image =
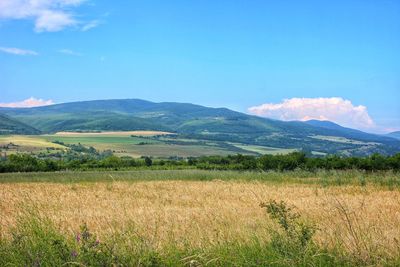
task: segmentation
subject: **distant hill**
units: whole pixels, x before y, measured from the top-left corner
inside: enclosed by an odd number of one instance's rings
[[[387,136],[398,139],[400,139],[400,131],[394,131],[396,132],[392,132],[388,134],[387,135]]]
[[[29,135],[34,134],[38,134],[41,132],[40,131],[26,124],[21,122],[2,114],[0,114],[0,134],[24,134]]]
[[[31,108],[0,108],[0,112],[47,133],[62,131],[91,130],[158,130],[174,132],[185,138],[231,142],[285,148],[291,148],[328,153],[337,153],[345,155],[363,155],[377,152],[387,154],[400,152],[400,141],[393,138],[365,133],[357,130],[346,128],[330,122],[311,121],[305,122],[286,122],[258,117],[234,111],[224,108],[211,108],[193,104],[168,102],[158,103],[136,99],[123,99],[121,100],[103,100],[76,102]]]
[[[307,124],[319,127],[321,127],[329,129],[338,130],[342,130],[346,129],[356,131],[356,130],[350,128],[346,128],[340,125],[330,121],[322,120],[309,120],[304,122],[307,123]]]
[[[366,140],[371,138],[371,134],[358,130],[350,128],[344,127],[340,125],[330,121],[309,120],[304,122],[307,123],[307,124],[332,130],[338,131],[349,136],[351,136],[351,138],[357,138],[364,139]],[[377,137],[376,141],[380,140],[378,134],[374,136]]]

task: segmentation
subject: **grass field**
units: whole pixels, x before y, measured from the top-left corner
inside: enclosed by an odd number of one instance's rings
[[[60,136],[79,136],[77,137],[90,136],[94,137],[103,136],[132,136],[130,135],[139,136],[149,136],[166,135],[170,135],[174,133],[159,131],[106,131],[104,132],[59,132],[55,133],[55,135]]]
[[[55,144],[49,141],[39,138],[35,136],[13,135],[10,135],[12,136],[0,136],[0,145],[6,145],[10,143],[23,147],[29,147],[44,148],[48,147],[57,148],[65,148],[59,144]]]
[[[113,151],[116,156],[128,156],[135,157],[148,156],[166,158],[173,156],[182,157],[195,157],[213,155],[226,155],[239,153],[252,155],[265,154],[286,154],[295,151],[295,149],[284,149],[235,143],[213,142],[200,140],[173,138],[169,138],[170,133],[166,132],[148,131],[129,131],[125,132],[98,132],[100,133],[61,132],[50,135],[22,136],[18,135],[0,136],[0,146],[4,146],[12,143],[20,146],[7,149],[0,149],[10,153],[19,152],[26,152],[33,153],[42,152],[48,148],[57,149],[66,149],[62,145],[52,143],[56,141],[68,144],[80,144],[93,147],[100,151],[109,150]],[[155,136],[161,136],[165,136],[161,138],[152,138]]]
[[[398,239],[400,235],[400,174],[390,172],[366,173],[355,171],[331,172],[293,172],[281,173],[277,172],[259,173],[223,171],[176,170],[170,171],[85,172],[6,174],[0,174],[0,224],[1,234],[0,263],[7,259],[16,263],[28,263],[32,253],[44,261],[55,256],[41,252],[40,247],[54,246],[49,236],[66,239],[65,244],[77,250],[83,258],[76,258],[76,262],[86,262],[87,247],[82,248],[76,240],[77,234],[83,232],[81,227],[84,223],[101,244],[113,247],[112,253],[127,265],[146,266],[264,266],[394,266],[400,263],[400,245]],[[270,200],[283,201],[294,208],[295,212],[301,215],[301,224],[315,225],[316,232],[312,239],[312,245],[293,247],[297,237],[291,232],[287,235],[259,204]],[[275,243],[277,235],[284,243]],[[14,242],[22,242],[20,246]]]
[[[101,136],[75,136],[77,135],[65,136],[52,135],[50,136],[45,136],[46,140],[51,141],[60,141],[69,144],[76,144],[80,143],[84,145],[91,146],[99,150],[105,150],[110,149],[118,156],[127,156],[138,157],[142,156],[165,157],[175,156],[184,157],[210,155],[225,155],[232,154],[232,151],[213,146],[195,145],[185,145],[167,144],[160,141],[137,136],[105,135]]]
[[[361,145],[379,145],[379,143],[373,142],[365,142],[361,141],[353,140],[347,138],[334,136],[330,136],[314,135],[315,136],[310,136],[311,138],[328,141],[340,143],[350,144]]]
[[[41,137],[50,142],[58,141],[69,144],[77,144],[79,143],[92,146],[100,146],[104,147],[109,146],[109,149],[114,147],[112,146],[116,144],[127,145],[131,144],[135,145],[142,142],[151,143],[157,143],[157,141],[140,137],[122,136],[77,136],[63,136],[50,135]]]
[[[52,143],[56,141],[67,144],[81,144],[87,146],[92,146],[98,150],[102,151],[107,150],[112,150],[116,156],[126,156],[139,157],[143,156],[164,157],[166,158],[172,156],[184,157],[210,155],[227,155],[235,152],[212,145],[185,145],[167,144],[157,140],[145,138],[156,132],[151,132],[135,131],[128,134],[120,132],[103,134],[104,133],[75,133],[47,135],[29,136],[12,135],[10,136],[0,136],[0,146],[5,146],[11,143],[19,147],[13,146],[6,150],[8,153],[23,152],[35,153],[44,151],[46,148],[65,149],[63,145]],[[134,132],[137,135],[131,136]]]
[[[286,154],[297,151],[296,149],[285,149],[269,147],[264,146],[250,145],[243,144],[237,143],[231,143],[235,146],[242,149],[253,152],[261,154],[269,154],[273,155],[282,154]]]
[[[12,153],[19,152],[41,152],[47,148],[58,149],[65,149],[65,147],[61,145],[53,143],[49,140],[43,139],[37,136],[14,135],[0,135],[0,147],[9,145],[13,144],[7,151]],[[5,149],[0,149],[1,152]]]

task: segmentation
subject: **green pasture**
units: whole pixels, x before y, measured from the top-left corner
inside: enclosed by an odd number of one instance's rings
[[[369,185],[386,187],[392,190],[400,190],[400,173],[390,171],[366,172],[356,170],[336,171],[321,170],[316,172],[302,171],[292,171],[284,172],[270,171],[266,172],[246,171],[241,172],[235,171],[216,171],[192,169],[172,170],[166,170],[148,169],[146,170],[110,171],[105,170],[97,171],[75,171],[53,172],[17,173],[0,173],[0,183],[48,182],[51,183],[76,183],[126,181],[166,181],[170,180],[193,181],[209,181],[218,180],[222,181],[265,182],[284,184],[313,184],[324,187],[329,186],[353,185],[362,188]]]
[[[284,149],[271,147],[212,141],[182,138],[177,138],[173,139],[164,137],[160,138],[156,138],[135,136],[122,136],[118,134],[110,135],[89,136],[82,134],[82,136],[76,135],[71,136],[55,135],[32,135],[28,136],[20,135],[14,135],[0,136],[0,145],[5,146],[11,143],[18,146],[8,150],[2,149],[10,153],[17,152],[26,152],[31,153],[44,152],[47,148],[58,149],[65,149],[65,147],[54,142],[61,142],[67,144],[81,144],[87,146],[91,146],[101,151],[110,150],[117,156],[127,156],[136,157],[147,156],[164,158],[175,157],[196,157],[214,155],[245,154],[253,155],[272,154],[286,154],[295,151],[295,149]]]

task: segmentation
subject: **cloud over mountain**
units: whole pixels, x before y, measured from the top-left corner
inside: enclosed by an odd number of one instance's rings
[[[366,107],[361,105],[356,106],[349,100],[344,99],[340,97],[333,97],[329,98],[296,98],[286,99],[279,103],[268,103],[257,106],[253,106],[248,109],[249,113],[259,116],[288,121],[295,120],[305,121],[313,119],[322,120],[328,120],[347,127],[363,129],[369,129],[375,127],[375,123],[369,115]]]
[[[47,100],[39,99],[32,97],[31,97],[27,99],[19,102],[1,103],[0,102],[0,107],[20,108],[33,107],[41,106],[45,106],[54,104],[53,100]]]

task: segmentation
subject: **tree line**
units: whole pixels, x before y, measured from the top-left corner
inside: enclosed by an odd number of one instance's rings
[[[114,169],[112,170],[145,168],[152,169],[165,169],[194,168],[212,170],[267,171],[271,170],[278,171],[305,170],[309,171],[324,170],[340,170],[355,169],[369,171],[391,170],[400,171],[400,153],[390,156],[384,156],[377,153],[367,157],[342,157],[334,155],[322,157],[310,157],[302,152],[294,152],[286,155],[264,155],[259,157],[247,155],[211,156],[206,156],[195,158],[183,158],[155,159],[148,157],[144,157],[137,159],[129,157],[118,157],[111,154],[100,156],[83,156],[75,158],[70,157],[58,158],[41,158],[33,155],[25,154],[14,154],[1,158],[0,163],[0,172],[40,172],[74,170],[91,170]]]

